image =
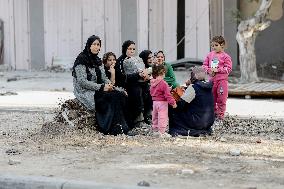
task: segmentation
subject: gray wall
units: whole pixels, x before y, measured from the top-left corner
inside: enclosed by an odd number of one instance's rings
[[[131,40],[135,42],[136,43],[138,42],[137,37],[137,0],[120,0],[121,4],[121,37],[122,43],[126,40]]]
[[[231,56],[233,63],[233,68],[237,68],[236,67],[238,64],[238,47],[236,39],[237,27],[237,22],[232,19],[232,11],[237,9],[237,0],[224,0],[224,36],[226,40],[227,43],[227,47],[226,52]]]
[[[238,63],[238,48],[236,39],[237,27],[237,23],[232,18],[232,11],[237,9],[237,0],[214,0],[210,1],[210,32],[211,38],[216,35],[222,35],[224,36],[226,40],[227,46],[225,51],[232,57],[233,64],[233,68],[237,68],[236,67]]]
[[[30,38],[31,58],[31,69],[39,69],[44,68],[45,62],[44,63],[45,58],[44,51],[44,25],[43,4],[43,0],[29,0],[29,11],[30,17],[29,15],[30,21]]]
[[[211,0],[210,3],[210,16],[210,31],[211,39],[214,36],[219,35],[223,35],[223,11],[222,13],[223,8],[223,4],[222,1],[224,0]]]
[[[284,62],[284,17],[282,16],[281,20],[276,21],[272,21],[271,25],[265,30],[259,33],[259,34],[256,39],[256,45],[255,43],[256,49],[256,58],[257,64],[262,64],[267,63],[272,64],[276,62],[280,62],[280,61]]]
[[[3,64],[4,60],[4,23],[0,18],[0,64]]]

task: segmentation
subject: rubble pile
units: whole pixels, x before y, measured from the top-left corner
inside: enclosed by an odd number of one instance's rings
[[[284,140],[284,121],[280,121],[268,119],[260,119],[252,118],[246,119],[240,118],[233,116],[228,116],[221,122],[216,121],[213,125],[213,129],[214,131],[213,136],[216,137],[227,135],[236,135],[250,137],[261,137],[271,139],[279,139]],[[43,124],[41,131],[44,134],[58,134],[65,133],[66,131],[82,129],[86,128],[92,130],[96,132],[97,125],[96,124],[95,114],[89,111],[76,99],[72,99],[61,103],[59,111],[57,109],[54,119],[50,122]],[[145,124],[141,124],[141,125],[133,129],[129,133],[129,135],[137,135],[152,136],[153,134],[152,130],[150,125]]]
[[[55,116],[53,120],[50,122],[44,123],[42,127],[41,132],[44,134],[58,134],[63,133],[70,130],[74,130],[86,128],[94,129],[94,131],[96,127],[96,123],[95,114],[89,111],[76,99],[70,99],[60,104],[60,109],[55,112]]]

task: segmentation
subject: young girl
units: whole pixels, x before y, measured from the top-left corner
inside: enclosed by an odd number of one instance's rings
[[[127,96],[127,93],[125,89],[121,87],[118,87],[116,84],[115,66],[117,60],[116,59],[116,55],[112,52],[108,52],[104,54],[103,57],[102,61],[104,65],[105,74],[107,78],[111,81],[114,90],[122,92]]]
[[[158,131],[161,136],[165,135],[166,128],[168,123],[168,104],[169,104],[175,108],[177,107],[175,99],[171,96],[170,89],[168,85],[164,80],[166,69],[164,65],[162,64],[156,64],[154,65],[153,66],[153,70],[152,74],[153,78],[151,81],[150,93],[152,97],[153,102],[152,121],[152,125],[153,131]]]
[[[228,96],[228,76],[229,74],[232,70],[232,62],[231,58],[228,54],[224,52],[225,43],[225,39],[221,36],[216,36],[211,40],[211,44],[212,50],[207,56],[203,64],[203,67],[206,71],[212,78],[211,79],[213,82],[213,90],[212,90],[214,98],[214,109],[215,115],[218,119],[223,120],[226,109],[226,103]]]
[[[115,67],[114,69],[116,62],[116,55],[112,52],[108,52],[103,55],[103,61],[105,72],[106,75],[113,85],[115,85]]]

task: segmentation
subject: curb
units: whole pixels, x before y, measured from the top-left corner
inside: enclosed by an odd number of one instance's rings
[[[53,178],[44,177],[28,176],[20,176],[4,175],[0,175],[0,189],[140,189],[145,187],[131,186],[118,186],[109,184],[95,183],[96,182],[79,181],[69,180]],[[153,188],[151,187],[146,187],[149,188]]]

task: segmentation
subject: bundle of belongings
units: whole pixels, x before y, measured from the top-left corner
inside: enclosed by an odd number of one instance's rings
[[[135,56],[135,57],[126,58],[123,63],[124,70],[127,75],[129,74],[133,74],[141,72],[144,70],[145,70],[145,65],[143,61],[140,57]],[[152,68],[150,67],[148,68],[147,69],[148,75],[151,75],[152,73]],[[142,78],[138,81],[143,82],[144,82],[144,80]]]
[[[173,97],[176,101],[179,101],[181,97],[184,93],[185,90],[184,87],[180,86],[182,87],[176,87],[176,88],[171,90],[171,93]]]

